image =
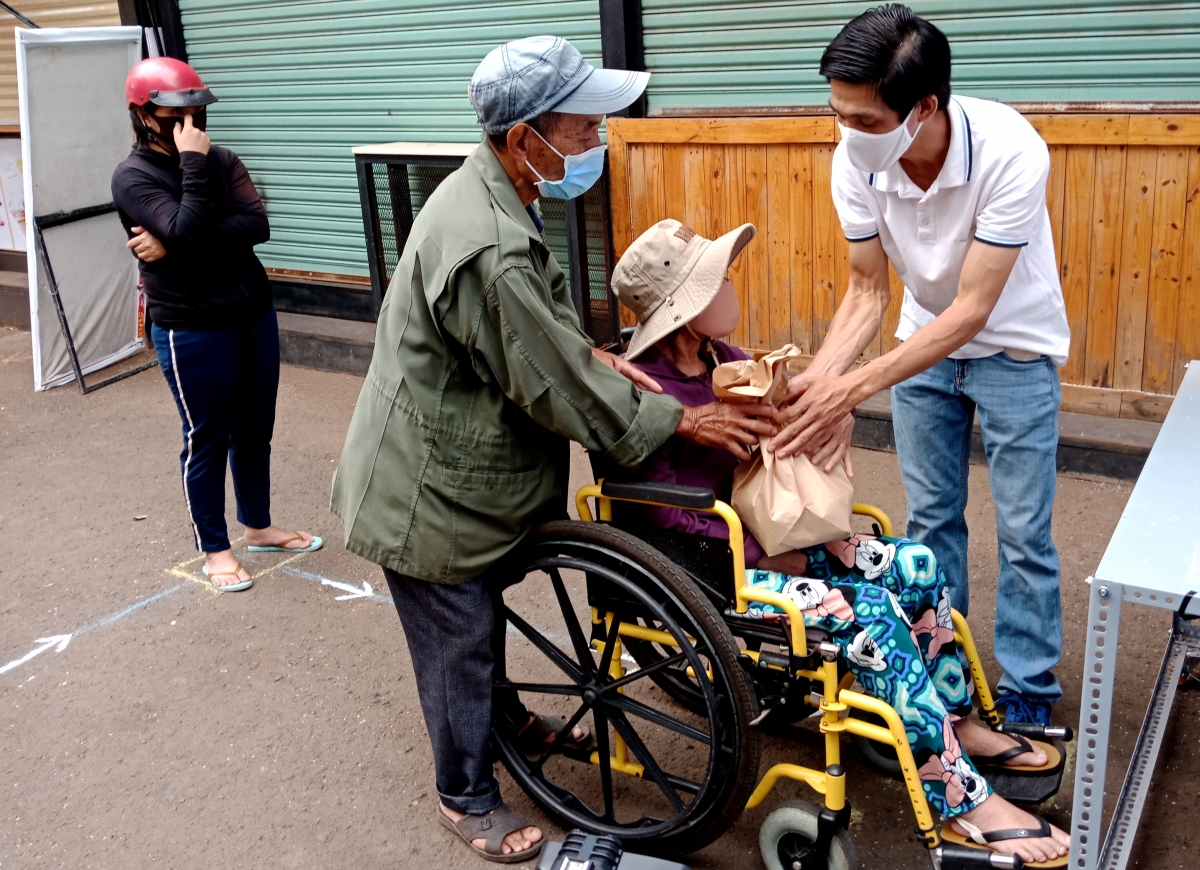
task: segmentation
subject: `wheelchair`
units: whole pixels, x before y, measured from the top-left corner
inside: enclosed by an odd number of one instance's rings
[[[868,763],[904,781],[918,832],[934,868],[1021,867],[1020,859],[942,841],[931,814],[902,721],[888,704],[855,689],[841,650],[824,632],[807,628],[793,599],[745,584],[742,525],[735,512],[709,489],[606,479],[592,457],[599,484],[584,486],[575,496],[580,519],[545,523],[532,533],[508,588],[496,600],[495,708],[562,713],[568,726],[535,758],[519,738],[517,717],[495,716],[493,748],[506,770],[536,804],[561,826],[617,836],[645,851],[684,855],[710,844],[730,828],[743,810],[760,806],[780,780],[802,781],[823,798],[821,806],[790,800],[769,814],[760,829],[760,852],[768,870],[853,870],[859,866],[848,830],[850,817],[840,736],[849,734]],[[818,715],[825,755],[822,768],[777,763],[758,779],[763,728],[789,725]],[[966,620],[954,611],[955,634],[968,661],[976,707],[985,724],[1029,736],[1071,739],[1067,729],[1002,726]],[[715,513],[729,525],[729,541],[661,529],[646,522],[629,503]],[[591,712],[595,751],[573,751],[562,739]],[[1058,792],[1062,766],[1044,782],[1019,786],[1033,793],[1004,796],[1035,803]],[[883,510],[856,504],[853,512],[874,521],[876,533],[892,535],[892,524]],[[765,621],[747,614],[750,601],[773,605],[788,615],[789,621]]]

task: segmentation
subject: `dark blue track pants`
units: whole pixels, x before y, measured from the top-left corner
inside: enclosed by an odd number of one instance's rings
[[[210,331],[165,329],[156,323],[151,328],[160,366],[174,396],[183,425],[183,449],[180,456],[185,499],[197,548],[206,553],[230,549],[225,516],[226,453],[232,471],[239,523],[252,528],[270,527],[270,450],[279,377],[279,343],[276,313],[272,307],[252,328]]]

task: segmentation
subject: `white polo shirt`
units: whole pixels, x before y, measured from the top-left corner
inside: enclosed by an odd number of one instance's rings
[[[1069,331],[1045,199],[1050,164],[1048,148],[1036,131],[1017,111],[1000,103],[955,95],[947,106],[952,136],[945,164],[928,191],[921,191],[898,164],[883,173],[868,173],[852,167],[842,142],[833,156],[832,194],[844,232],[849,241],[865,241],[878,235],[886,253],[906,288],[896,337],[906,339],[947,309],[957,295],[961,271],[968,249],[975,240],[994,245],[1022,248],[1000,297],[983,330],[975,338],[948,356],[955,359],[976,359],[1012,349],[1049,356],[1059,367],[1066,362],[1069,349]]]

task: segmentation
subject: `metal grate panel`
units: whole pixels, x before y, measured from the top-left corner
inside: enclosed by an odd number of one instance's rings
[[[573,205],[561,200],[541,199],[538,206],[545,224],[545,241],[573,285],[587,290],[576,295],[576,305],[583,330],[601,347],[611,346],[619,341],[619,319],[616,305],[609,288],[609,279],[614,264],[611,246],[607,179],[590,190]],[[374,260],[371,264],[373,290],[378,307],[397,266],[415,219],[431,194],[461,163],[450,158],[446,163],[409,162],[403,159],[374,161],[360,158],[360,179],[365,189],[360,191],[369,240],[368,249]],[[567,212],[573,208],[583,219],[583,244],[579,246],[579,266],[574,262],[569,237],[572,223]],[[576,268],[583,270],[575,281]]]

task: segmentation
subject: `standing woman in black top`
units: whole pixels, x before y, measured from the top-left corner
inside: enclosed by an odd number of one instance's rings
[[[211,144],[206,132],[206,106],[216,100],[190,65],[168,57],[142,60],[130,71],[125,88],[137,141],[129,157],[116,168],[112,183],[114,200],[139,262],[157,355],[182,419],[184,442],[181,459],[185,499],[197,548],[206,553],[204,572],[219,590],[231,592],[250,588],[252,578],[232,553],[225,520],[226,453],[233,474],[238,520],[246,526],[244,539],[251,551],[305,552],[320,548],[322,540],[304,532],[281,529],[271,524],[269,460],[279,374],[278,330],[265,271],[252,249],[270,238],[266,212],[242,162],[229,150]]]

